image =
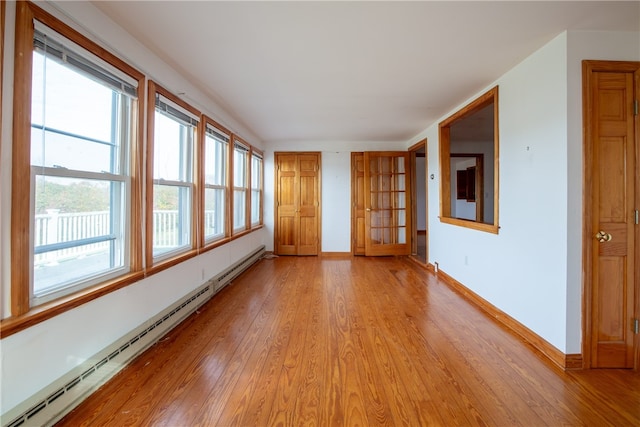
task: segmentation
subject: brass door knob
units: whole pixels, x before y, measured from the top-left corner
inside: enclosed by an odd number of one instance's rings
[[[600,243],[612,241],[612,237],[611,234],[605,232],[601,230],[601,231],[598,232],[595,237]]]

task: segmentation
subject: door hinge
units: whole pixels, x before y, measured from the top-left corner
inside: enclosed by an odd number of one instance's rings
[[[635,225],[637,225],[639,224],[640,216],[639,211],[636,209],[634,213],[634,219]]]
[[[633,327],[634,334],[639,334],[640,332],[640,323],[639,319],[635,318],[636,319],[633,319],[634,326]]]
[[[639,102],[636,98],[636,100],[634,100],[634,114],[636,117],[639,113]]]

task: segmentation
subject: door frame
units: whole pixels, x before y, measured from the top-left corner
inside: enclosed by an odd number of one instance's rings
[[[427,138],[424,138],[408,148],[410,153],[411,193],[412,201],[411,205],[412,225],[411,229],[412,249],[411,257],[416,261],[424,265],[428,265],[429,243],[429,230],[428,199],[428,173]],[[424,149],[424,155],[423,160],[425,163],[425,217],[425,228],[425,262],[423,263],[417,256],[418,227],[417,208],[417,193],[416,166],[418,159],[423,157],[417,157],[417,151]]]
[[[612,61],[584,60],[582,64],[583,126],[583,226],[582,246],[583,250],[582,259],[583,268],[582,311],[582,347],[583,369],[591,369],[592,307],[592,295],[593,291],[592,274],[593,270],[592,259],[592,253],[594,242],[593,236],[596,231],[592,229],[592,219],[593,201],[591,193],[593,170],[592,166],[593,156],[593,136],[591,132],[591,115],[592,107],[590,92],[593,81],[593,72],[634,72],[634,89],[636,102],[640,95],[640,62],[634,61]],[[636,114],[634,118],[635,170],[635,188],[640,190],[640,115]],[[635,301],[633,317],[637,319],[640,317],[640,270],[636,268],[634,279],[634,287]],[[636,266],[640,266],[640,226],[635,225],[633,234],[635,252],[634,257]],[[633,370],[638,371],[640,367],[640,334],[634,334],[634,366]],[[635,209],[640,209],[640,192],[636,191]]]

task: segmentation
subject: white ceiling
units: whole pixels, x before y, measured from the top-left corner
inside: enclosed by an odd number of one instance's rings
[[[432,124],[451,109],[482,89],[564,30],[595,30],[640,31],[640,1],[532,2],[433,2],[273,2],[105,1],[94,4],[218,103],[265,142],[280,141],[406,141]]]

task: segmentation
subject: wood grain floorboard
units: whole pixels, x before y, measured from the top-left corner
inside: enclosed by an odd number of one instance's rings
[[[640,373],[622,370],[560,371],[526,343],[409,259],[395,257],[336,259],[313,257],[281,257],[261,260],[143,354],[57,424],[66,426],[357,426],[640,426]]]

